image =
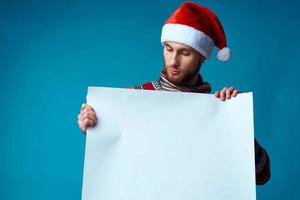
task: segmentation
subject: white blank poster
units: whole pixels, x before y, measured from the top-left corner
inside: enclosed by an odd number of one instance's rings
[[[82,200],[256,200],[253,113],[252,93],[243,93],[234,98],[223,102],[210,94],[125,89],[125,88],[88,87],[87,103],[93,107],[98,119],[97,125],[87,130],[82,196]]]

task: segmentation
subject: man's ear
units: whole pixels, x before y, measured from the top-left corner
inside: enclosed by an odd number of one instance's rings
[[[202,61],[203,64],[206,60],[205,57]]]
[[[203,64],[205,60],[205,57],[202,55],[201,54],[200,63]]]
[[[199,52],[198,52],[200,56],[200,63],[202,64],[205,60],[205,56],[204,56]]]

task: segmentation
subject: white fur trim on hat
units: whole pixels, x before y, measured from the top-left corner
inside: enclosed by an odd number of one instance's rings
[[[214,45],[214,43],[212,39],[204,33],[192,27],[186,25],[178,24],[165,24],[162,29],[161,41],[162,45],[164,41],[171,41],[185,44],[193,48],[202,54],[206,59],[209,58],[212,52]]]
[[[218,50],[217,55],[217,59],[224,62],[229,60],[231,56],[231,51],[228,47],[224,47],[224,48]]]

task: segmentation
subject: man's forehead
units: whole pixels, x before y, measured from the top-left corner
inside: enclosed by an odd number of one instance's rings
[[[182,49],[193,50],[193,48],[187,45],[181,43],[169,41],[167,41],[163,43],[167,46],[170,46],[177,49]]]

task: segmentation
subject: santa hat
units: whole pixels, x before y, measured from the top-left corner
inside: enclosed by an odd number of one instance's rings
[[[211,10],[207,8],[192,2],[185,2],[169,17],[163,26],[162,30],[161,41],[162,45],[166,41],[171,41],[180,43],[185,44],[193,48],[199,52],[207,59],[209,58],[212,52],[214,45],[219,48],[217,55],[217,59],[224,62],[230,59],[231,54],[231,50],[227,46],[225,33],[221,24],[219,20],[215,14]]]

